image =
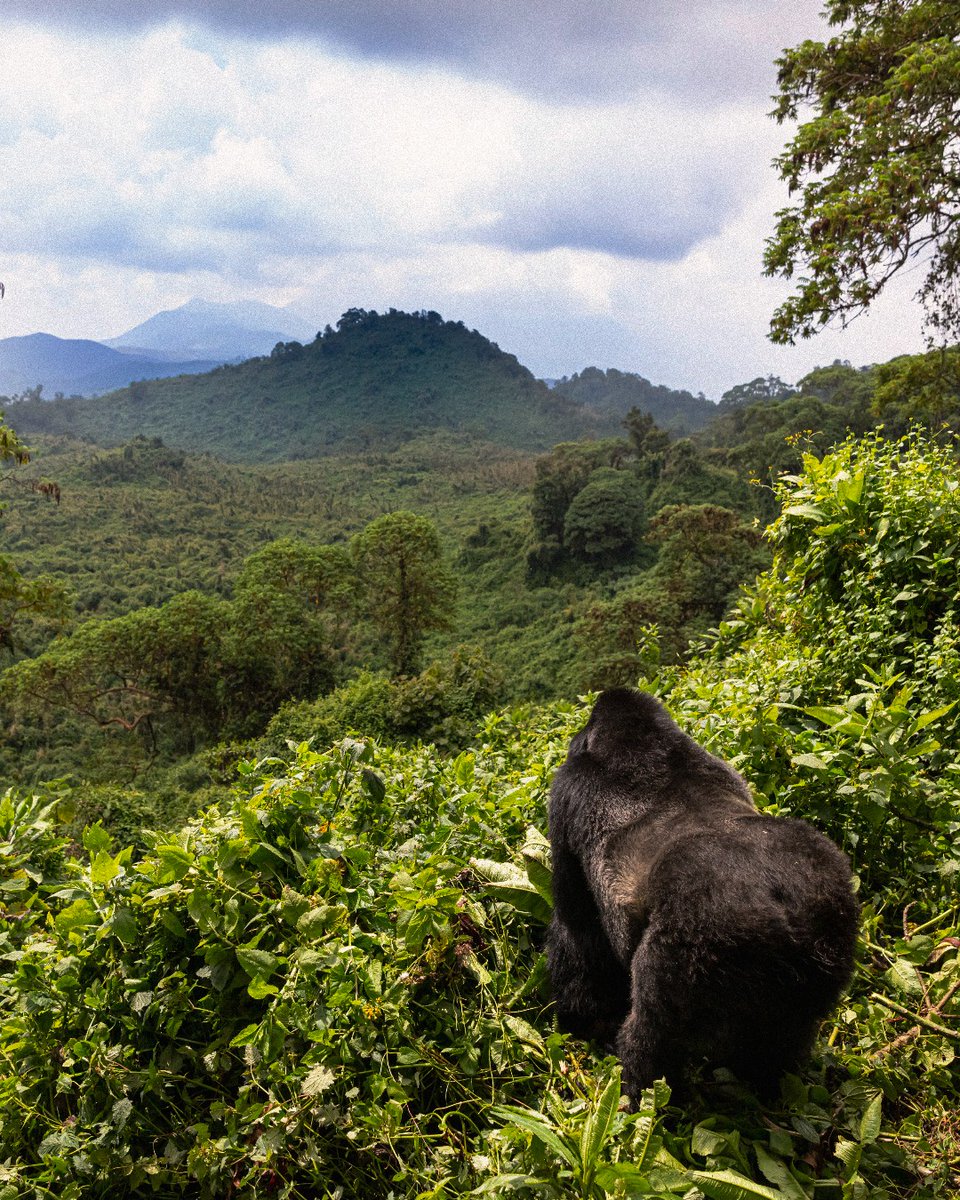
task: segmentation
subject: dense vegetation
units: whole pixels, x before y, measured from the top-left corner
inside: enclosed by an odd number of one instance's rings
[[[351,311],[309,345],[279,344],[269,358],[195,377],[135,386],[100,402],[19,400],[12,415],[21,433],[46,434],[47,474],[38,474],[23,443],[0,421],[1,482],[25,485],[5,523],[0,572],[0,639],[8,788],[0,798],[0,1200],[257,1195],[438,1199],[464,1195],[675,1197],[687,1200],[938,1200],[960,1192],[960,905],[957,898],[960,820],[960,470],[960,349],[945,348],[868,369],[837,362],[790,386],[768,375],[729,390],[709,425],[692,436],[703,400],[592,368],[550,390],[483,338],[436,315]],[[724,1072],[701,1080],[681,1109],[658,1084],[632,1113],[621,1106],[619,1065],[553,1028],[541,949],[552,900],[544,805],[553,768],[588,711],[578,686],[641,680],[693,736],[741,770],[766,812],[807,816],[845,848],[857,876],[862,921],[857,975],[809,1060],[766,1109]],[[957,11],[944,0],[827,0],[827,17],[846,28],[828,44],[807,42],[781,59],[779,118],[815,105],[778,164],[800,200],[782,213],[767,270],[805,276],[773,322],[781,341],[861,310],[919,249],[930,256],[923,294],[934,330],[957,330]]]
[[[464,744],[491,703],[574,696],[586,688],[631,681],[653,661],[680,662],[690,643],[721,621],[740,583],[749,582],[770,558],[757,525],[776,514],[771,480],[798,467],[805,449],[821,449],[881,422],[892,435],[918,419],[934,430],[958,417],[957,351],[906,358],[866,371],[839,364],[813,372],[792,390],[771,376],[730,389],[710,426],[695,438],[673,440],[646,414],[630,409],[619,437],[559,445],[544,457],[435,432],[394,449],[253,467],[185,453],[151,437],[109,451],[58,438],[40,439],[38,461],[4,475],[14,499],[0,524],[4,569],[2,623],[5,664],[19,663],[0,688],[0,716],[5,726],[0,776],[19,784],[62,778],[91,787],[79,809],[82,819],[116,818],[128,795],[126,828],[135,831],[147,792],[167,814],[187,811],[225,785],[218,741],[268,737],[264,748],[282,747],[284,732],[266,728],[280,704],[307,706],[290,719],[299,730],[308,709],[331,737],[357,727],[391,738],[432,737],[451,747]],[[442,619],[426,623],[416,663],[394,655],[363,600],[378,589],[351,585],[332,598],[339,627],[320,612],[312,585],[291,591],[270,565],[288,556],[337,562],[370,523],[398,510],[428,517],[457,590],[444,601]],[[150,662],[182,666],[153,676],[133,716],[90,698],[127,696],[144,685]],[[202,655],[190,648],[198,630],[205,630]]]
[[[634,1114],[619,1109],[618,1067],[551,1028],[541,950],[550,901],[544,801],[552,769],[586,710],[568,703],[495,712],[458,756],[355,737],[242,766],[233,794],[177,832],[150,834],[136,853],[93,826],[75,856],[57,831],[67,796],[10,793],[0,805],[0,848],[6,865],[0,923],[0,1177],[6,1196],[94,1197],[112,1194],[444,1197],[473,1194],[761,1198],[945,1197],[956,1194],[959,1081],[956,1061],[959,924],[955,887],[960,797],[957,556],[960,552],[960,478],[953,453],[917,436],[899,444],[868,437],[820,457],[805,453],[797,477],[779,486],[781,513],[769,532],[775,558],[692,666],[651,668],[648,680],[691,734],[738,765],[769,811],[810,816],[849,852],[860,879],[863,931],[858,977],[803,1072],[787,1079],[780,1102],[765,1112],[730,1079],[706,1080],[682,1110],[658,1086]]]

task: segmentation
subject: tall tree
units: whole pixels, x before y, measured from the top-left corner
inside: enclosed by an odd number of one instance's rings
[[[363,606],[385,640],[392,673],[397,676],[414,674],[418,666],[424,636],[427,630],[449,628],[456,591],[456,580],[444,561],[437,531],[431,520],[407,511],[397,511],[380,517],[355,536],[352,545],[361,583]]]
[[[795,121],[804,109],[813,109],[776,161],[781,175],[799,200],[779,212],[775,235],[766,243],[766,274],[798,279],[795,292],[774,312],[770,338],[784,344],[810,335],[835,318],[843,324],[868,308],[893,276],[916,258],[927,271],[919,292],[931,337],[945,338],[960,336],[960,295],[955,288],[960,265],[960,6],[956,0],[826,0],[825,15],[841,31],[827,42],[807,41],[779,58],[779,93],[774,114],[778,122]]]

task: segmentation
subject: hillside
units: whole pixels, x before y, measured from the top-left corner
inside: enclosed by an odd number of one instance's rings
[[[361,724],[347,740],[304,742],[277,758],[246,759],[213,805],[176,830],[156,823],[157,797],[132,787],[112,790],[113,812],[139,807],[151,829],[134,844],[93,823],[72,843],[58,821],[83,790],[66,782],[0,799],[0,829],[8,875],[0,918],[0,1150],[7,1195],[206,1197],[353,1195],[401,1200],[462,1196],[715,1197],[719,1200],[938,1199],[957,1195],[957,952],[955,817],[959,798],[956,561],[960,543],[960,482],[953,453],[913,438],[897,445],[871,438],[806,462],[802,475],[777,489],[783,511],[770,531],[779,555],[694,665],[646,680],[687,733],[740,770],[765,813],[806,817],[843,847],[858,878],[863,920],[859,962],[848,992],[779,1092],[760,1101],[728,1073],[703,1070],[680,1092],[655,1083],[630,1112],[621,1103],[621,1072],[604,1047],[557,1031],[543,952],[553,897],[562,885],[544,835],[551,776],[588,709],[574,702],[490,712],[464,752],[446,757],[433,745],[389,745]]]
[[[556,383],[554,393],[604,416],[622,419],[633,407],[652,415],[656,424],[674,434],[686,435],[704,428],[716,414],[716,405],[701,394],[696,396],[687,391],[671,389],[663,385],[655,385],[640,375],[614,369],[602,370],[596,367],[590,367]]]
[[[619,431],[619,417],[597,415],[547,388],[515,359],[477,332],[432,313],[374,312],[351,310],[309,344],[279,343],[270,355],[208,373],[140,383],[94,401],[67,399],[51,403],[21,402],[9,408],[8,417],[22,435],[65,434],[112,447],[138,436],[161,436],[169,446],[204,451],[232,461],[260,462],[299,459],[394,445],[431,430],[450,431],[522,449],[545,449],[562,440]]]

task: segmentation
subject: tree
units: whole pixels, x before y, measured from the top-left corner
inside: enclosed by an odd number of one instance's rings
[[[564,527],[567,511],[576,494],[585,486],[593,471],[601,466],[617,466],[626,455],[627,445],[621,438],[593,442],[561,443],[553,447],[550,453],[537,460],[531,500],[531,514],[535,534],[541,542],[554,541],[559,548],[562,544]]]
[[[655,483],[663,469],[670,443],[670,436],[666,431],[657,426],[652,415],[635,407],[630,409],[622,423],[627,431],[631,448],[637,461],[635,470],[637,475],[647,481],[651,486]]]
[[[86,623],[36,657],[16,664],[3,674],[3,695],[18,711],[39,713],[61,709],[92,722],[105,731],[113,729],[141,735],[151,753],[156,751],[161,734],[165,734],[176,749],[192,752],[199,741],[215,736],[221,724],[220,664],[222,631],[226,623],[226,603],[192,591],[176,596],[164,606],[143,608],[117,618]]]
[[[723,506],[752,513],[753,501],[748,484],[733,471],[709,463],[690,439],[682,439],[670,445],[659,479],[648,500],[648,511],[653,514],[666,505],[692,505],[707,503]]]
[[[4,414],[0,411],[0,463],[14,461],[18,466],[30,461],[30,451],[20,440],[14,430],[5,423]]]
[[[766,243],[765,273],[790,278],[800,271],[797,289],[773,315],[770,337],[784,344],[809,335],[836,318],[843,325],[868,308],[892,277],[913,259],[921,259],[927,272],[917,297],[925,304],[927,329],[943,338],[960,335],[960,296],[954,289],[960,265],[960,11],[955,0],[825,0],[829,23],[844,28],[827,42],[806,41],[779,58],[779,93],[774,115],[779,123],[796,120],[802,108],[812,107],[815,115],[803,122],[777,161],[779,172],[799,201],[779,212],[775,235]]]
[[[397,676],[414,674],[419,663],[424,635],[428,630],[449,628],[456,591],[456,581],[443,559],[438,533],[432,521],[408,511],[397,511],[380,517],[355,536],[351,544],[361,583],[361,604],[385,641],[392,673]]]
[[[710,504],[664,506],[651,522],[646,540],[660,549],[654,569],[626,584],[610,601],[597,601],[587,609],[578,629],[579,640],[590,649],[591,671],[585,683],[593,687],[635,683],[659,654],[669,663],[682,659],[690,641],[719,624],[740,588],[770,561],[758,530],[730,509]]]
[[[345,545],[314,545],[291,538],[279,538],[245,559],[235,587],[238,603],[248,595],[267,589],[283,593],[323,627],[329,644],[343,650],[349,639],[349,627],[357,602],[357,582],[355,568]]]
[[[31,580],[24,577],[9,558],[0,555],[0,650],[15,651],[14,627],[23,616],[28,614],[61,625],[66,622],[69,612],[68,596],[62,585],[45,575]]]
[[[631,558],[641,535],[644,522],[644,487],[631,472],[605,467],[594,471],[585,486],[576,494],[567,511],[564,528],[564,545],[575,557],[600,564],[611,564]]]
[[[885,434],[906,432],[913,424],[924,423],[934,430],[946,424],[955,427],[960,423],[960,347],[941,347],[923,355],[901,356],[874,369],[876,383],[872,398],[875,411],[883,418]]]

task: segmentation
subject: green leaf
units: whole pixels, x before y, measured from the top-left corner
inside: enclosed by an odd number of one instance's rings
[[[331,905],[321,904],[304,912],[297,921],[297,928],[305,937],[315,939],[330,931],[347,916],[347,909],[342,905]]]
[[[904,958],[897,958],[891,967],[884,973],[883,978],[897,991],[910,995],[923,995],[923,988],[917,974],[916,967],[908,960]]]
[[[362,769],[361,775],[364,788],[368,795],[375,803],[379,803],[384,800],[386,793],[386,786],[381,776],[372,770],[366,767]]]
[[[189,895],[187,901],[187,910],[192,920],[205,932],[215,927],[215,912],[209,896],[205,889],[197,886]]]
[[[839,500],[848,508],[855,508],[861,500],[866,476],[865,472],[861,472],[848,479],[838,479],[837,495]]]
[[[518,911],[533,917],[545,924],[550,920],[551,906],[523,869],[514,864],[484,859],[470,859],[470,866],[484,881],[486,890],[496,900],[509,905]]]
[[[112,1130],[122,1130],[134,1109],[133,1103],[128,1097],[123,1097],[115,1102],[111,1109],[111,1124]]]
[[[248,947],[241,947],[236,950],[237,960],[246,973],[252,977],[259,976],[269,977],[277,968],[279,964],[278,958],[270,952]]]
[[[512,1106],[493,1106],[490,1110],[491,1115],[495,1118],[529,1133],[549,1148],[575,1171],[579,1172],[581,1164],[577,1150],[560,1136],[544,1116],[534,1110],[524,1109]]]
[[[850,720],[855,715],[846,709],[839,707],[831,707],[816,706],[802,709],[803,713],[816,719],[829,727],[833,727]]]
[[[87,899],[78,899],[59,912],[55,919],[55,923],[60,932],[69,933],[97,922],[97,914],[92,904]]]
[[[790,1200],[808,1200],[807,1194],[791,1173],[786,1163],[776,1157],[761,1143],[755,1143],[754,1148],[759,1168],[767,1180],[778,1188]]]
[[[652,1194],[654,1190],[648,1176],[634,1165],[626,1163],[603,1163],[598,1165],[594,1174],[595,1181],[605,1192],[616,1194],[617,1183],[624,1183],[627,1194]]]
[[[796,516],[806,520],[816,521],[822,523],[826,515],[823,510],[813,505],[804,503],[784,507],[782,511],[784,516]]]
[[[531,1046],[540,1052],[545,1053],[546,1048],[542,1037],[538,1031],[527,1021],[511,1014],[504,1014],[503,1021],[507,1028],[521,1041]]]
[[[231,1041],[229,1046],[238,1048],[252,1044],[261,1032],[261,1024],[254,1023],[246,1025]]]
[[[825,763],[821,757],[811,753],[798,754],[792,757],[792,762],[795,766],[806,767],[817,770],[825,771],[829,770],[828,764]]]
[[[105,886],[112,882],[121,873],[121,869],[113,857],[106,851],[101,849],[96,851],[92,857],[90,870],[91,880],[95,885]]]
[[[92,858],[98,852],[108,852],[112,848],[113,840],[110,834],[103,827],[99,821],[84,828],[82,836],[83,845]]]
[[[500,1174],[490,1178],[469,1193],[472,1195],[493,1194],[497,1196],[513,1191],[529,1188],[550,1186],[554,1181],[529,1175],[517,1174]]]
[[[263,999],[271,995],[279,994],[279,987],[268,983],[260,976],[255,976],[248,985],[247,990],[248,994],[254,999]]]
[[[107,924],[108,929],[127,947],[136,945],[138,938],[138,924],[134,912],[128,907],[118,907]]]
[[[460,960],[462,966],[483,986],[489,985],[492,981],[492,976],[485,966],[480,962],[473,950],[463,954]],[[504,1022],[509,1025],[510,1021],[517,1019],[506,1016]]]
[[[177,845],[165,845],[157,848],[156,852],[160,863],[162,877],[177,880],[181,879],[186,875],[193,865],[194,860],[192,854]]]
[[[914,731],[918,732],[949,712],[955,707],[957,701],[951,701],[950,703],[936,709],[923,714],[914,721]]]
[[[861,1143],[871,1144],[876,1141],[880,1131],[882,1118],[882,1093],[878,1092],[872,1100],[863,1115],[860,1125],[859,1139]]]
[[[784,1192],[752,1181],[736,1172],[729,1170],[710,1172],[691,1170],[689,1174],[690,1179],[706,1196],[719,1200],[788,1200]]]
[[[844,1165],[843,1178],[849,1182],[857,1176],[863,1153],[863,1145],[845,1138],[839,1138],[834,1151],[837,1157]]]
[[[621,1071],[619,1067],[613,1070],[595,1106],[589,1113],[582,1128],[580,1143],[580,1156],[585,1170],[593,1170],[611,1132],[621,1096]]]
[[[308,1097],[312,1097],[321,1094],[332,1086],[335,1081],[335,1076],[332,1070],[321,1063],[312,1067],[302,1082],[300,1090],[301,1094]]]

